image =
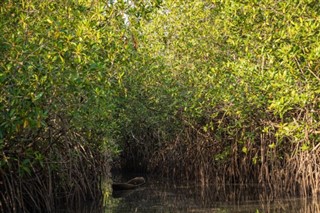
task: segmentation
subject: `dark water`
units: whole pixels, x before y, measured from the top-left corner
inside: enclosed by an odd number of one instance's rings
[[[218,187],[212,185],[204,187],[188,183],[174,183],[169,181],[149,179],[144,186],[132,191],[126,191],[113,193],[113,196],[108,199],[104,212],[124,213],[129,212],[156,213],[193,212],[202,213],[206,212],[223,213],[257,213],[266,212],[311,213],[320,213],[320,200],[301,198],[297,198],[289,197],[275,200],[272,196],[257,185],[247,186],[233,185]]]
[[[284,213],[320,213],[320,200],[308,198],[296,198],[290,197],[279,199],[274,199],[271,195],[265,192],[262,188],[257,185],[248,186],[234,185],[220,187],[212,186],[203,187],[189,183],[178,183],[162,180],[161,181],[148,178],[146,184],[139,188],[129,191],[115,192],[106,199],[104,208],[99,208],[94,204],[86,204],[75,212],[106,213],[132,213],[136,212],[147,213],[178,213],[182,212],[199,213],[263,213],[271,213],[275,212]],[[127,179],[120,180],[129,180]]]

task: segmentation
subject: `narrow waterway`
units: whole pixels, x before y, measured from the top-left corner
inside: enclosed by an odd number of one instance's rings
[[[136,212],[147,213],[183,213],[187,212],[208,213],[271,213],[277,212],[282,213],[320,213],[320,200],[308,198],[287,197],[279,199],[275,199],[262,188],[257,185],[248,186],[238,185],[217,186],[211,185],[204,187],[190,183],[178,183],[163,179],[159,180],[147,177],[147,183],[139,188],[132,190],[115,192],[106,199],[104,208],[99,208],[93,204],[85,204],[81,208],[76,210],[76,212],[105,213],[132,213]],[[119,178],[118,181],[124,181],[131,178]],[[65,211],[68,212],[75,212],[73,211]]]
[[[146,184],[139,188],[130,191],[114,192],[112,197],[108,200],[105,212],[123,213],[126,212],[160,213],[175,212],[204,212],[227,213],[257,213],[266,212],[311,213],[320,212],[320,204],[319,200],[303,198],[287,197],[280,199],[275,199],[262,188],[257,185],[248,186],[238,185],[231,185],[220,187],[211,185],[204,187],[190,183],[180,183],[149,178]]]

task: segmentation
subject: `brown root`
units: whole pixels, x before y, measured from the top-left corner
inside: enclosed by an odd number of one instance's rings
[[[98,200],[102,198],[102,193],[101,184],[102,178],[108,174],[109,170],[107,162],[108,155],[102,155],[98,147],[94,147],[89,143],[87,138],[68,127],[68,121],[55,116],[50,122],[51,126],[41,131],[41,134],[34,136],[31,144],[17,143],[17,147],[9,147],[5,155],[8,159],[7,165],[0,168],[0,212],[54,212],[58,206],[65,204],[72,205],[77,205],[85,200]],[[31,148],[21,152],[27,146]],[[31,152],[30,157],[25,153]],[[36,153],[35,157],[32,153]]]

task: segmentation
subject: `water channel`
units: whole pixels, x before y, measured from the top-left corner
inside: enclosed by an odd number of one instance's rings
[[[75,212],[106,213],[135,213],[183,213],[187,212],[194,213],[263,213],[271,213],[275,212],[284,213],[320,213],[320,199],[288,197],[279,199],[275,199],[258,186],[256,185],[249,186],[233,185],[218,187],[211,185],[204,187],[190,183],[179,183],[166,180],[158,180],[151,178],[147,178],[147,183],[139,188],[132,190],[116,192],[109,196],[105,202],[106,206],[102,209],[97,209],[94,204],[86,204]],[[72,213],[72,211],[64,211]]]

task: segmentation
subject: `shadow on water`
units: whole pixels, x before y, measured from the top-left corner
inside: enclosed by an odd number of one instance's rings
[[[105,202],[105,207],[101,209],[97,203],[86,203],[80,206],[76,209],[62,211],[66,213],[80,212],[78,213],[129,213],[133,212],[150,213],[161,213],[192,212],[203,213],[207,212],[220,213],[272,213],[277,212],[282,213],[286,212],[291,213],[311,213],[320,212],[320,199],[295,198],[290,197],[279,199],[275,199],[267,192],[256,185],[247,186],[241,185],[227,185],[219,187],[212,185],[205,187],[188,183],[176,183],[176,182],[147,178],[147,184],[133,190],[114,192]],[[124,178],[122,181],[129,180]]]
[[[226,185],[222,187],[212,186],[202,187],[198,185],[194,185],[189,183],[176,183],[168,181],[158,181],[153,179],[149,179],[147,184],[142,187],[135,190],[119,192],[114,193],[112,198],[110,198],[109,202],[105,208],[105,212],[112,212],[116,213],[129,212],[152,212],[156,213],[173,212],[194,212],[239,213],[264,212],[269,213],[273,212],[308,213],[320,212],[320,205],[319,200],[303,198],[289,198],[275,199],[267,192],[256,185],[247,186],[241,185]]]

